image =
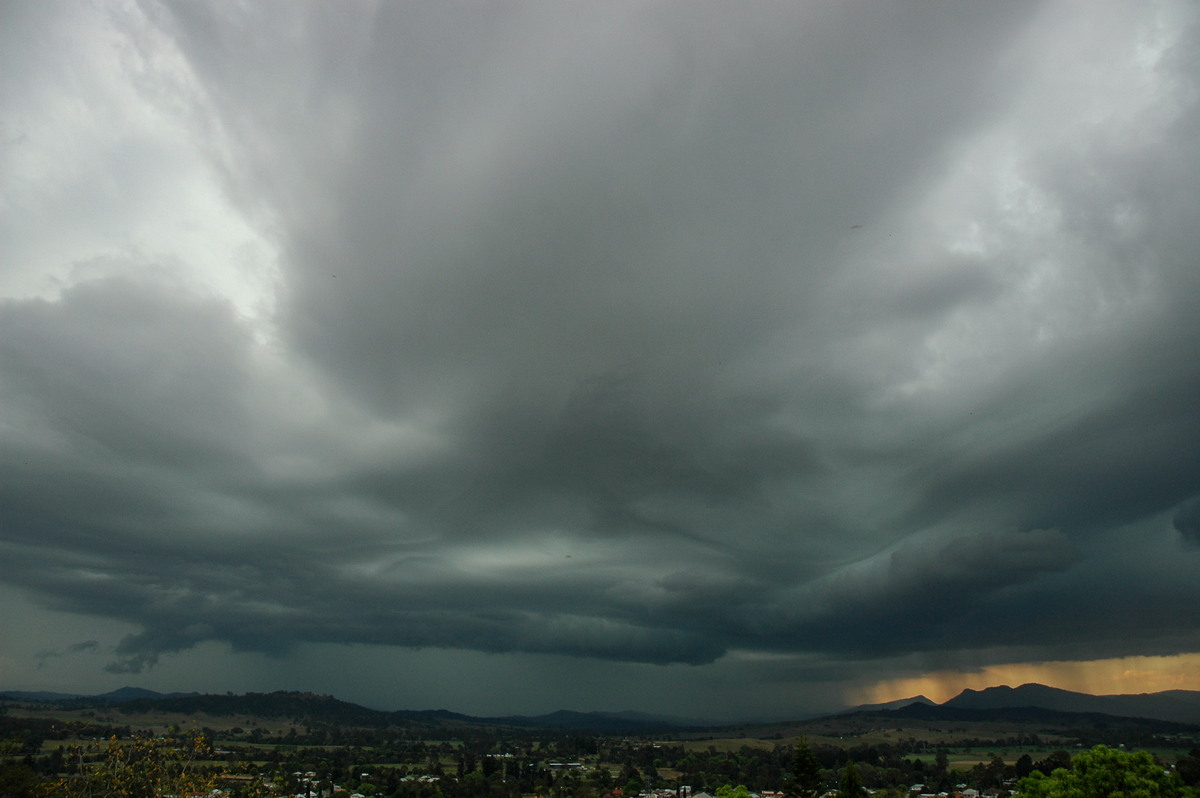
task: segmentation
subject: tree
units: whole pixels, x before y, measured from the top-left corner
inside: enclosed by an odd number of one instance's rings
[[[72,750],[70,759],[73,772],[50,787],[48,794],[54,798],[159,798],[163,796],[183,796],[207,793],[215,787],[217,778],[200,770],[199,761],[210,756],[211,748],[205,738],[157,739],[137,737],[130,741],[121,741],[113,736],[106,745],[98,761],[93,764],[86,761],[85,752],[77,747]]]
[[[716,792],[715,798],[750,798],[750,794],[748,790],[745,786],[740,784],[735,787],[725,784],[718,788]]]
[[[618,781],[623,785],[624,795],[638,795],[644,787],[642,774],[630,763],[626,761],[618,777]]]
[[[1081,753],[1072,760],[1070,769],[1060,767],[1048,776],[1037,770],[1018,783],[1018,792],[1031,798],[1194,798],[1197,792],[1184,785],[1176,773],[1167,771],[1146,752],[1126,752],[1099,745],[1087,752]]]
[[[998,754],[994,754],[986,767],[985,776],[985,783],[989,785],[996,786],[1001,785],[1008,776],[1009,769],[1002,757]]]
[[[859,771],[853,760],[849,760],[842,772],[839,782],[839,788],[838,792],[839,798],[867,798],[869,794],[865,788]]]
[[[1069,769],[1071,765],[1071,757],[1065,750],[1059,750],[1050,754],[1045,758],[1033,763],[1033,768],[1040,771],[1044,774],[1050,774],[1060,768],[1065,768]]]
[[[0,798],[32,798],[40,793],[40,780],[36,772],[30,767],[20,764],[0,764]]]
[[[1200,786],[1200,748],[1194,748],[1185,756],[1177,760],[1175,766],[1176,771],[1185,783],[1193,787]]]
[[[809,746],[806,738],[802,736],[795,743],[792,760],[792,774],[786,785],[784,790],[786,798],[816,798],[822,792],[821,766],[819,761]]]

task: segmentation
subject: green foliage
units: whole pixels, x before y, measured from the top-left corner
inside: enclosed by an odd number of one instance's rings
[[[1200,786],[1200,748],[1194,748],[1185,756],[1176,761],[1176,771],[1186,784],[1195,787]]]
[[[0,798],[33,798],[40,793],[41,780],[32,769],[24,765],[0,765]]]
[[[1197,792],[1185,786],[1177,774],[1167,771],[1147,752],[1125,752],[1100,745],[1075,757],[1071,762],[1071,769],[1059,768],[1048,776],[1037,770],[1019,782],[1018,789],[1022,795],[1034,798],[1193,798]]]
[[[869,794],[863,784],[862,778],[854,761],[849,760],[843,770],[839,781],[838,798],[867,798]]]
[[[810,747],[805,737],[800,737],[795,744],[792,759],[792,774],[784,789],[786,798],[815,798],[822,793],[821,767],[820,762]]]
[[[750,798],[749,790],[745,786],[740,784],[735,787],[725,784],[718,788],[716,792],[715,798]]]
[[[205,738],[166,739],[137,737],[130,741],[122,741],[113,736],[101,752],[90,752],[74,746],[69,752],[70,774],[48,787],[48,798],[161,798],[165,796],[187,796],[207,793],[215,787],[216,778],[202,772],[197,763],[212,754]]]

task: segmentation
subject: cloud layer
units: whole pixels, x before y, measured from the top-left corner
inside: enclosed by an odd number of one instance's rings
[[[133,674],[210,641],[284,657],[309,644],[364,644],[688,666],[683,675],[756,657],[779,658],[800,682],[884,678],[891,668],[1200,652],[1196,499],[1200,492],[1200,342],[1198,32],[1188,3],[1104,4],[1085,16],[1065,3],[765,4],[748,13],[720,4],[295,4],[279,7],[139,2],[98,9],[43,2],[5,10],[4,257],[0,306],[0,548],[6,581],[44,608],[125,622],[138,630],[113,645],[109,670]],[[80,641],[48,638],[38,649],[55,659]]]

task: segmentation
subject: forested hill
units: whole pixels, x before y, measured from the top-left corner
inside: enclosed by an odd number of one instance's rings
[[[563,711],[537,716],[474,717],[445,710],[421,710],[379,711],[327,696],[306,692],[281,691],[272,693],[222,694],[204,694],[178,697],[144,698],[112,703],[117,711],[129,715],[153,712],[170,712],[188,714],[202,713],[214,717],[248,716],[285,719],[298,726],[328,725],[367,728],[442,728],[476,726],[498,726],[589,731],[605,733],[643,733],[679,728],[683,722],[625,713],[578,712]]]
[[[928,721],[1024,724],[1043,724],[1047,726],[1064,728],[1103,727],[1120,727],[1133,730],[1166,734],[1194,733],[1200,729],[1198,725],[1158,719],[1121,716],[1096,712],[1076,712],[1031,706],[983,708],[977,709],[935,705],[912,704],[899,709],[879,711],[873,714],[880,716]]]
[[[279,691],[270,693],[224,694],[204,694],[186,697],[164,698],[144,698],[120,703],[115,709],[125,714],[135,714],[151,712],[203,713],[216,718],[243,715],[264,718],[288,719],[302,725],[325,724],[371,728],[384,728],[390,726],[405,726],[427,722],[438,723],[469,719],[444,711],[418,712],[387,712],[375,710],[328,696],[306,692]]]

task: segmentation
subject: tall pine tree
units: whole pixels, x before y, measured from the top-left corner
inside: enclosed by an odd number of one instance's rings
[[[793,754],[792,769],[792,775],[785,788],[785,798],[817,798],[822,792],[821,766],[819,761],[809,746],[806,738],[802,736],[796,741]]]

